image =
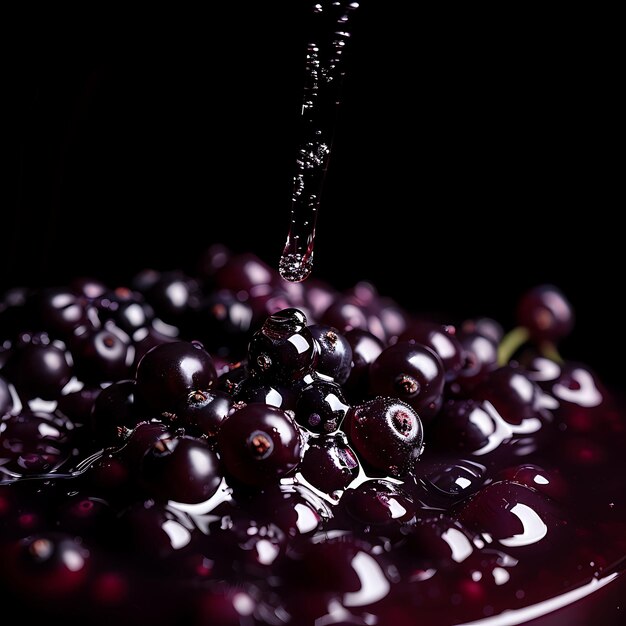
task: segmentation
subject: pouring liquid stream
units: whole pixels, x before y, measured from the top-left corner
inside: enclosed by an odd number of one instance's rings
[[[351,15],[358,6],[358,2],[334,1],[315,2],[311,19],[312,33],[307,45],[305,69],[305,79],[296,162],[291,203],[289,228],[284,248],[279,263],[279,273],[285,279],[292,282],[300,282],[307,278],[312,271],[316,224],[323,185],[329,161],[336,122],[342,82],[345,75],[343,57],[350,35],[348,28]]]

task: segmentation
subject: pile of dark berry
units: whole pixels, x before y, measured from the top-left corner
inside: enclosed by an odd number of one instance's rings
[[[504,337],[499,323],[487,318],[461,321],[456,327],[406,311],[364,282],[342,293],[316,280],[290,285],[256,257],[213,246],[202,259],[196,275],[144,270],[116,289],[87,277],[58,288],[10,290],[0,302],[0,595],[4,613],[15,608],[23,623],[60,618],[64,624],[151,624],[341,626],[395,626],[457,624],[523,610],[575,590],[599,588],[623,570],[626,551],[625,420],[591,368],[559,357],[556,344],[573,329],[573,310],[557,288],[543,285],[520,296],[517,327]],[[602,616],[601,606],[587,602],[576,610]]]

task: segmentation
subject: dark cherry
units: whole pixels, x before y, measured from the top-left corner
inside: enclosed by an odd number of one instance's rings
[[[375,394],[399,398],[414,408],[426,424],[438,411],[442,405],[445,379],[443,365],[438,355],[428,347],[414,342],[402,341],[385,349],[370,366],[369,377],[371,390]]]
[[[196,280],[180,271],[170,271],[161,273],[155,282],[151,284],[145,292],[146,301],[153,307],[156,315],[167,323],[174,324],[189,320],[189,315],[198,308],[202,297],[200,288]]]
[[[504,336],[504,331],[501,324],[492,318],[484,317],[466,319],[461,326],[461,332],[465,334],[477,334],[487,338],[497,345],[499,344]]]
[[[486,486],[470,499],[461,505],[458,511],[458,519],[469,528],[479,532],[485,532],[502,547],[514,555],[521,549],[529,551],[540,551],[556,544],[560,539],[564,539],[564,528],[567,523],[560,508],[544,495],[519,483],[504,480],[494,482]]]
[[[54,415],[39,411],[22,410],[19,414],[4,417],[0,423],[0,465],[5,469],[20,475],[34,474],[50,472],[67,460],[71,452],[71,432],[72,424]]]
[[[20,396],[24,399],[40,398],[46,400],[56,400],[60,395],[62,390],[72,377],[73,371],[71,360],[64,344],[59,341],[51,341],[45,332],[31,336],[22,334],[22,340],[16,346],[5,368]]]
[[[548,470],[536,464],[526,463],[507,467],[497,473],[497,478],[500,480],[510,481],[519,483],[540,492],[556,501],[562,502],[567,496],[570,490],[564,478],[558,469]]]
[[[53,600],[57,601],[63,598],[75,597],[86,581],[90,563],[90,554],[80,540],[69,534],[57,532],[43,532],[30,535],[2,549],[4,565],[0,570],[0,576],[5,579],[3,584],[31,602],[36,602],[40,599]]]
[[[363,306],[352,298],[344,296],[338,296],[333,302],[324,312],[320,319],[322,324],[336,328],[341,332],[345,333],[353,329],[358,329],[371,332],[368,322],[368,316]],[[379,332],[373,334],[383,342],[386,338],[382,329],[382,324],[380,328],[374,329]]]
[[[295,410],[295,419],[302,426],[315,433],[329,433],[339,429],[350,407],[345,400],[341,386],[333,382],[316,379],[301,390],[297,402]]]
[[[250,339],[253,316],[252,308],[248,302],[238,297],[236,293],[228,290],[222,290],[212,293],[202,301],[197,311],[196,320],[200,338],[209,351],[213,354],[227,355],[234,360],[245,356],[247,345]]]
[[[422,452],[423,430],[420,418],[412,407],[396,398],[388,397],[378,397],[351,408],[346,417],[344,428],[352,445],[363,461],[376,470],[381,470],[395,476],[402,476],[412,469],[413,464]]]
[[[497,427],[497,417],[490,408],[480,401],[460,399],[462,400],[450,400],[445,403],[439,415],[428,426],[428,442],[438,450],[442,451],[456,451],[468,453],[486,450],[491,447],[491,442]]]
[[[235,398],[238,402],[249,403],[263,403],[278,407],[284,410],[295,410],[298,396],[297,391],[285,384],[268,381],[265,377],[261,377],[254,375],[250,375],[238,384],[233,394]]]
[[[490,338],[477,332],[467,332],[461,331],[458,336],[461,345],[464,351],[465,360],[461,369],[458,373],[457,379],[452,383],[452,387],[456,383],[458,389],[462,393],[471,394],[472,389],[485,378],[488,373],[498,368],[497,359],[498,345]]]
[[[222,424],[217,437],[218,447],[226,472],[237,480],[245,484],[260,485],[275,481],[279,478],[294,471],[300,461],[302,449],[302,441],[297,424],[285,411],[269,405],[260,403],[251,403],[232,413]]]
[[[215,494],[221,482],[218,458],[205,441],[194,437],[184,436],[159,439],[144,455],[141,466],[141,483],[152,496],[159,499],[191,504],[203,502]]]
[[[438,566],[451,566],[455,563],[460,563],[469,557],[481,543],[480,538],[457,520],[445,513],[433,513],[429,516],[424,517],[406,531],[406,536],[402,549],[407,552],[420,563],[430,565],[434,563]]]
[[[142,357],[152,348],[179,340],[178,334],[173,335],[169,332],[170,328],[164,328],[163,324],[156,327],[158,320],[154,320],[152,324],[136,330],[133,335],[133,342],[135,350],[133,365],[135,370]]]
[[[424,320],[417,320],[407,326],[404,332],[399,336],[398,342],[410,341],[427,346],[437,354],[441,360],[447,380],[454,380],[465,363],[465,356],[463,348],[456,335],[456,329],[452,326],[438,324]]]
[[[328,503],[323,500],[305,485],[297,482],[282,484],[278,482],[264,484],[261,489],[249,490],[235,490],[235,498],[238,505],[261,524],[275,524],[289,537],[295,539],[314,536],[317,531],[321,530],[324,520],[328,520],[331,515]],[[297,540],[294,545],[301,544]]]
[[[134,429],[144,418],[135,403],[136,384],[134,380],[121,380],[113,383],[100,391],[94,402],[91,417],[91,425],[94,436],[99,445],[106,447],[119,444],[128,433]]]
[[[309,325],[309,330],[314,338],[318,343],[319,349],[319,353],[316,365],[316,369],[319,373],[330,377],[338,384],[343,385],[347,380],[351,372],[353,358],[351,345],[345,337],[334,327],[322,324]]]
[[[254,333],[250,341],[248,351],[248,362],[250,367],[260,376],[282,382],[289,382],[303,377],[313,366],[318,352],[317,345],[307,325],[306,317],[301,310],[288,307],[268,317],[261,328]]]
[[[164,424],[157,422],[142,422],[135,427],[131,433],[127,437],[123,445],[114,451],[114,455],[124,466],[127,470],[128,475],[137,475],[140,469],[143,459],[146,454],[155,444],[164,439],[171,439],[173,435]],[[118,467],[113,469],[117,471]]]
[[[453,503],[461,500],[478,491],[484,483],[486,478],[486,470],[485,466],[476,461],[465,459],[433,460],[422,458],[415,464],[414,474],[425,491],[425,498],[430,505],[448,508]]]
[[[51,334],[66,338],[72,335],[77,328],[84,327],[92,327],[98,324],[97,316],[94,309],[89,307],[85,298],[80,296],[70,289],[62,288],[49,288],[39,293],[36,299],[37,312],[45,330],[48,330]]]
[[[311,313],[312,319],[319,320],[323,314],[337,297],[338,293],[331,285],[321,280],[309,277],[305,282],[297,283],[304,287],[304,291],[303,295],[305,304]]]
[[[270,574],[273,568],[278,566],[285,552],[287,539],[284,531],[274,523],[262,523],[249,516],[246,512],[235,511],[229,516],[229,523],[225,525],[218,521],[209,527],[207,540],[203,544],[202,553],[214,563],[213,575],[217,579],[235,579],[252,576],[264,577]]]
[[[85,425],[90,422],[94,404],[96,399],[102,390],[101,386],[91,385],[84,385],[78,389],[74,389],[60,396],[57,401],[57,411],[68,418],[75,424]]]
[[[167,412],[175,413],[178,407],[191,392],[200,389],[210,389],[217,380],[216,370],[211,356],[199,342],[176,341],[157,346],[148,351],[139,362],[136,373],[137,393],[145,405],[158,413]]]
[[[404,525],[414,523],[417,510],[413,500],[402,488],[386,480],[368,480],[353,488],[347,489],[342,496],[340,503],[342,509],[346,511],[350,517],[361,525],[368,526],[380,526],[384,527]]]
[[[182,427],[188,434],[212,438],[216,436],[222,423],[233,410],[234,400],[231,395],[219,390],[196,390],[189,393],[185,400],[177,410],[175,425]]]
[[[174,561],[189,553],[196,539],[196,535],[192,523],[162,503],[151,500],[140,502],[135,502],[126,509],[120,517],[119,522],[120,528],[119,535],[122,546],[128,553],[136,558],[147,561],[152,568],[162,569],[172,567]]]
[[[369,370],[370,366],[382,352],[384,348],[383,342],[368,331],[359,329],[353,329],[345,333],[345,337],[350,345],[352,350],[352,358],[353,364],[348,378],[346,382],[346,389],[351,397],[358,399],[363,398],[369,385]]]
[[[104,381],[113,381],[128,377],[132,375],[131,367],[133,363],[134,353],[129,336],[112,323],[108,323],[102,328],[89,328],[80,333],[75,334],[69,341],[69,346],[73,357],[76,374],[84,381],[96,383]]]
[[[234,255],[221,267],[215,273],[215,283],[217,287],[230,290],[236,292],[241,291],[248,292],[256,286],[263,285],[275,285],[279,284],[279,280],[278,272],[272,268],[254,254],[248,253]]]
[[[571,333],[574,325],[574,315],[572,306],[561,290],[552,285],[539,285],[525,292],[519,300],[516,313],[518,324],[527,329],[532,339],[540,343],[545,341],[557,342]]]
[[[132,337],[136,331],[149,325],[155,316],[154,311],[150,305],[145,301],[144,297],[140,292],[132,290],[126,287],[119,287],[112,291],[105,292],[98,300],[97,305],[99,317],[104,321],[109,320],[113,321],[115,325]]]
[[[98,497],[88,496],[78,493],[73,493],[60,503],[57,512],[57,526],[61,531],[74,534],[83,537],[93,537],[99,541],[106,542],[111,528],[115,522],[115,511],[107,501]]]
[[[355,453],[348,444],[346,436],[341,430],[335,433],[326,435],[316,438],[311,438],[305,451],[300,468],[300,472],[305,480],[320,491],[330,494],[346,488],[359,473],[359,462]]]
[[[480,385],[476,387],[473,393],[473,397],[485,401],[489,401],[506,421],[511,424],[518,425],[527,419],[536,417],[542,405],[543,393],[536,383],[531,380],[526,372],[520,368],[507,365],[490,372]]]
[[[71,280],[69,286],[76,294],[88,301],[94,301],[106,293],[107,287],[105,283],[94,277],[88,276],[80,276]]]
[[[303,555],[293,563],[294,572],[290,574],[306,586],[308,593],[312,593],[317,589],[325,590],[334,594],[340,594],[349,601],[351,597],[362,589],[367,582],[375,581],[380,583],[380,579],[387,582],[384,566],[381,562],[382,557],[371,553],[371,545],[364,540],[353,535],[337,537],[329,537],[318,542],[308,544]],[[358,567],[361,563],[366,564],[370,581],[363,580]],[[380,585],[376,587],[384,589],[385,585]],[[376,590],[372,589],[373,596]]]

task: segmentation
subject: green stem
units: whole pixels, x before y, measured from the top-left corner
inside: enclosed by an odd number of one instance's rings
[[[498,364],[502,366],[506,365],[521,346],[529,340],[529,331],[524,327],[519,326],[514,328],[505,335],[498,346]]]
[[[545,357],[557,363],[563,363],[564,360],[558,351],[557,346],[552,342],[546,341],[541,343],[540,348],[540,353]]]

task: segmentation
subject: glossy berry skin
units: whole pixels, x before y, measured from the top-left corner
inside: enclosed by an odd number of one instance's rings
[[[434,562],[440,566],[463,561],[476,550],[475,541],[476,535],[459,522],[449,515],[443,514],[438,515],[433,512],[430,516],[423,518],[407,532],[403,549],[419,561]]]
[[[456,381],[461,389],[466,392],[474,387],[485,378],[488,373],[498,368],[497,359],[498,344],[490,338],[477,332],[462,332],[459,333],[459,340],[464,350],[465,358],[463,366],[459,372]]]
[[[257,375],[250,375],[237,386],[233,394],[237,402],[252,403],[263,403],[278,407],[284,410],[295,410],[298,395],[296,391],[285,384],[269,381],[264,377],[260,377]]]
[[[214,495],[221,481],[218,457],[204,440],[188,436],[160,439],[144,455],[141,465],[141,484],[155,497],[162,500],[169,500],[189,504],[201,503]]]
[[[541,285],[526,291],[519,300],[516,313],[518,324],[528,330],[532,339],[540,343],[546,341],[555,343],[570,334],[574,325],[574,314],[572,306],[560,289],[552,285]]]
[[[425,498],[429,504],[443,508],[449,508],[451,503],[457,502],[479,490],[485,481],[485,467],[478,462],[474,462],[466,459],[452,458],[445,460],[429,460],[422,458],[415,465],[414,473],[419,483],[425,490]]]
[[[148,351],[138,364],[136,373],[137,393],[145,405],[158,413],[166,412],[175,413],[178,407],[192,391],[210,389],[218,379],[212,357],[199,342],[176,341],[157,346]]]
[[[0,577],[5,571],[11,574],[2,582],[21,596],[27,597],[31,603],[40,599],[67,599],[77,593],[85,581],[90,563],[89,552],[80,541],[69,534],[54,532],[42,532],[27,537],[5,547],[3,556],[4,566],[0,571]]]
[[[425,422],[434,416],[441,407],[443,390],[445,381],[444,369],[440,359],[435,352],[426,346],[407,341],[398,343],[385,349],[371,365],[369,375],[371,391],[375,394],[399,398],[414,408]]]
[[[134,380],[119,380],[101,390],[94,402],[91,414],[91,423],[93,434],[97,443],[105,447],[118,444],[122,441],[123,436],[129,431],[133,430],[143,418],[137,408],[135,401],[136,386]]]
[[[212,438],[216,436],[222,423],[228,416],[233,409],[234,399],[227,393],[217,390],[197,390],[189,393],[177,412],[175,425],[183,427],[188,434]]]
[[[20,396],[25,399],[40,398],[47,400],[54,400],[58,398],[62,390],[71,378],[73,371],[67,351],[62,343],[57,341],[51,342],[45,333],[32,337],[28,343],[16,347],[6,367],[9,374]]]
[[[416,507],[411,497],[399,487],[386,480],[368,480],[354,488],[346,490],[341,499],[342,508],[349,514],[351,518],[364,525],[385,526],[392,524],[399,525],[408,523],[415,519]]]
[[[13,407],[13,399],[11,395],[10,388],[8,383],[4,378],[0,376],[0,417],[12,411]]]
[[[329,494],[346,488],[357,475],[359,470],[359,464],[357,456],[348,444],[346,436],[342,431],[310,440],[302,460],[300,471],[305,480],[321,491]]]
[[[301,390],[295,410],[296,421],[302,426],[315,433],[329,433],[337,430],[341,426],[349,407],[343,395],[342,389],[337,383],[316,379]]]
[[[486,532],[514,555],[520,550],[543,550],[563,537],[563,528],[566,523],[554,502],[542,494],[519,483],[504,480],[494,482],[482,489],[472,498],[461,506],[458,511],[458,520],[469,528],[481,532]]]
[[[519,425],[525,420],[536,416],[541,403],[542,391],[529,377],[522,369],[507,365],[489,373],[488,377],[474,390],[473,397],[485,401],[489,401],[509,424]]]
[[[48,288],[36,296],[36,310],[43,326],[52,335],[67,338],[78,328],[94,327],[94,319],[90,314],[90,310],[85,299],[80,297],[73,290],[62,288]]]
[[[477,334],[489,339],[498,345],[504,336],[504,331],[501,324],[497,321],[491,318],[485,317],[466,319],[461,326],[461,333],[466,334]]]
[[[231,414],[222,424],[217,438],[218,448],[225,470],[239,482],[251,485],[261,485],[271,483],[292,472],[300,462],[302,450],[302,441],[297,424],[285,411],[262,403],[253,403],[245,406]]]
[[[130,377],[134,354],[129,336],[116,326],[111,323],[100,329],[90,328],[79,334],[75,334],[69,341],[70,350],[74,359],[76,373],[84,381],[97,383],[103,381],[113,381]]]
[[[111,320],[118,327],[131,336],[139,329],[146,327],[151,323],[155,316],[153,308],[146,302],[142,294],[124,287],[120,287],[111,292],[103,294],[97,301],[98,315],[104,321]]]
[[[369,382],[369,372],[370,366],[382,352],[385,346],[382,341],[368,331],[359,329],[353,329],[345,333],[346,338],[351,347],[353,356],[352,363],[352,367],[348,378],[346,382],[346,389],[352,397],[360,399],[365,395]]]
[[[426,346],[433,350],[441,359],[447,380],[455,379],[465,360],[464,350],[457,337],[455,328],[438,324],[423,320],[418,320],[409,325],[407,329],[400,335],[398,342],[411,341]]]
[[[250,341],[248,349],[248,358],[249,366],[260,376],[280,382],[290,382],[302,378],[312,367],[316,358],[318,350],[314,339],[308,327],[305,315],[299,309],[289,308],[280,311],[268,317],[261,328],[255,332]]]
[[[492,436],[496,430],[496,422],[493,415],[481,401],[460,399],[458,400],[450,400],[445,403],[439,415],[430,423],[428,441],[436,449],[443,452],[457,451],[466,454],[486,449]]]
[[[5,416],[0,423],[0,461],[3,468],[19,475],[25,475],[50,472],[59,466],[69,457],[71,450],[71,431],[64,422],[64,420],[45,412],[35,412],[28,410],[22,410],[18,415]]]
[[[157,316],[166,322],[172,324],[188,319],[191,312],[198,308],[201,297],[199,286],[195,280],[180,271],[171,271],[160,274],[156,281],[148,288],[145,294],[146,300],[153,308]]]
[[[378,397],[354,407],[347,414],[344,428],[352,445],[363,461],[376,470],[383,471],[394,476],[403,476],[412,469],[413,464],[422,452],[423,430],[420,418],[412,407],[398,399],[389,397]]]
[[[331,326],[321,324],[309,325],[310,331],[317,342],[319,347],[319,353],[316,365],[316,369],[319,373],[330,377],[338,384],[343,385],[347,380],[351,370],[353,357],[351,345],[345,337],[335,328]]]
[[[253,318],[253,312],[249,303],[239,298],[236,293],[228,290],[221,290],[213,293],[201,303],[197,312],[196,320],[200,338],[211,353],[224,354],[230,356],[233,360],[245,356],[247,347],[250,337]]]

